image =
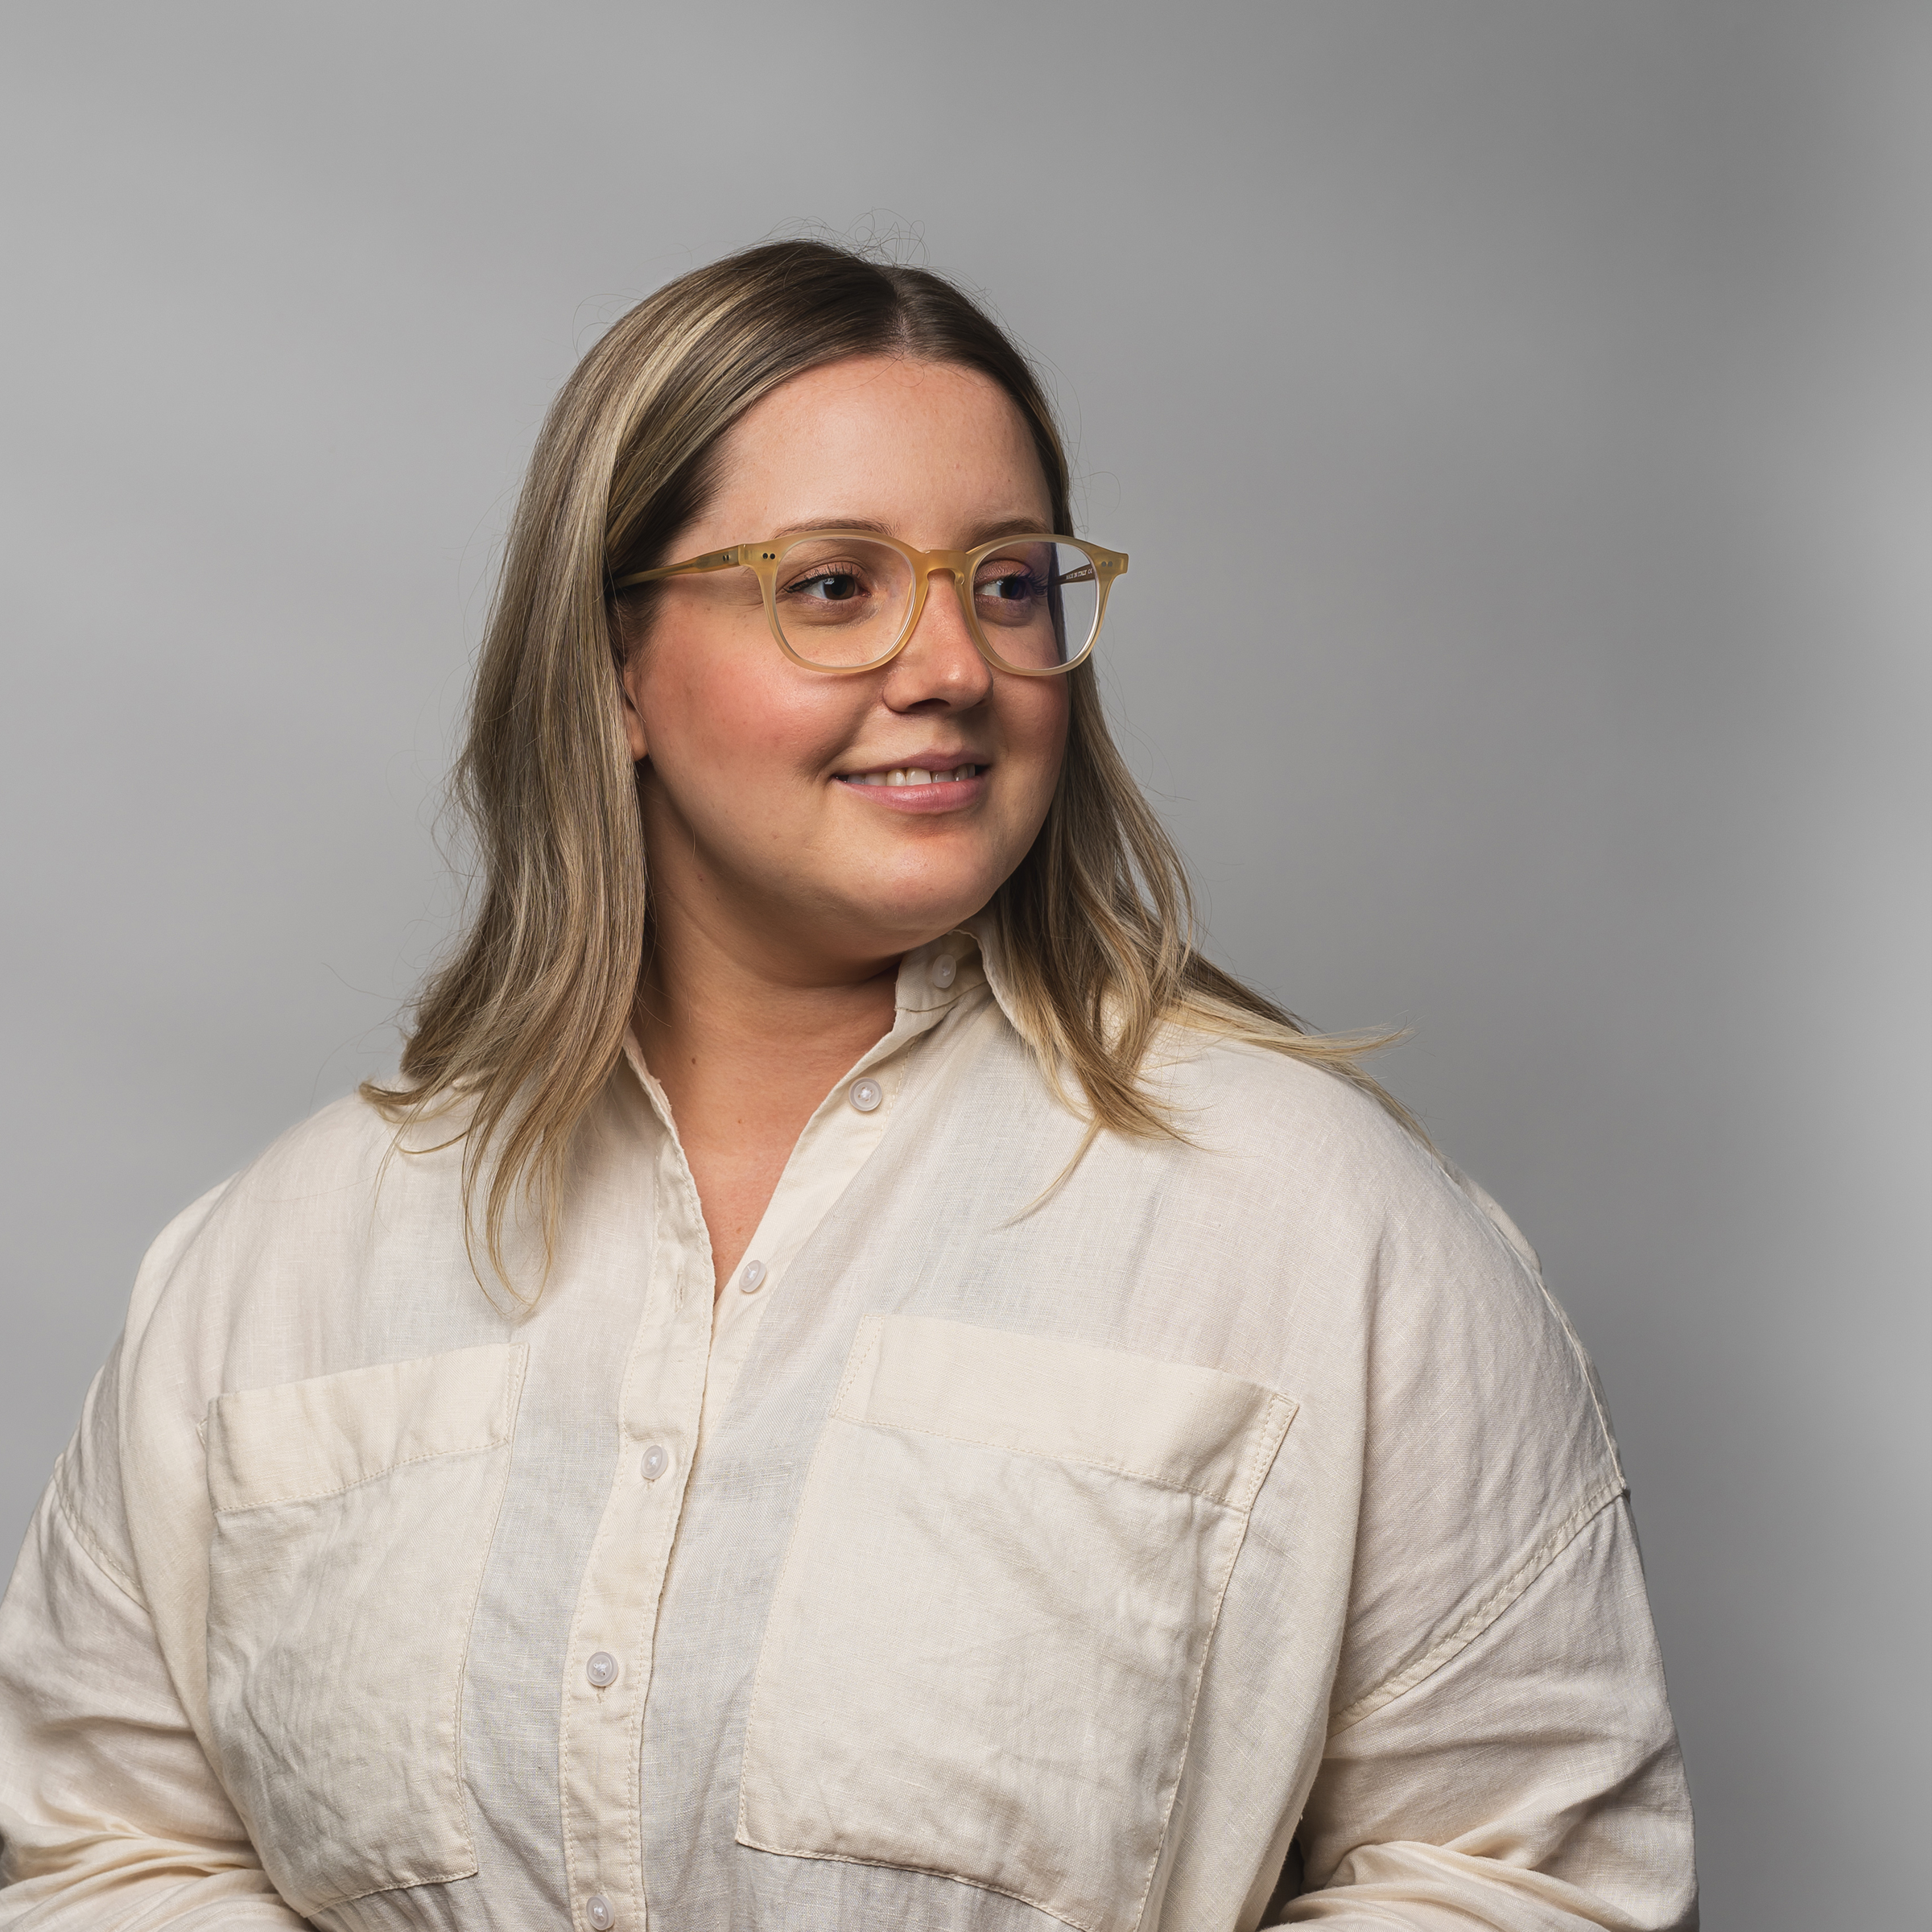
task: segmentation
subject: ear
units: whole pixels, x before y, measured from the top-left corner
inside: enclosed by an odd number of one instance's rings
[[[642,716],[638,708],[635,694],[640,681],[638,674],[642,652],[630,646],[621,613],[613,610],[609,616],[613,654],[617,671],[626,737],[634,764],[648,757],[648,743]]]
[[[648,741],[644,720],[637,706],[633,693],[635,669],[634,663],[620,677],[620,689],[627,741],[634,763],[643,761],[649,754]]]

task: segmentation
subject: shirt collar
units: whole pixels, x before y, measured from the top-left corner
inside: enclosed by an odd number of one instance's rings
[[[989,909],[902,957],[895,982],[895,1019],[890,1029],[847,1073],[845,1080],[873,1068],[939,1023],[948,1009],[983,986],[1009,1023],[1013,1023],[1013,1009],[997,919]],[[657,1080],[646,1068],[634,1033],[627,1028],[623,1044],[623,1055],[667,1122],[669,1105]]]
[[[1009,954],[999,917],[989,906],[963,923],[961,930],[971,935],[977,947],[980,974],[1000,1011],[1016,1032],[1024,1033],[1018,1018],[1016,999],[1009,964]]]
[[[985,985],[1004,1017],[1018,1030],[1012,986],[998,918],[989,908],[976,914],[938,939],[905,955],[897,979],[896,1001],[901,1013],[930,1012],[956,1002],[964,994]]]

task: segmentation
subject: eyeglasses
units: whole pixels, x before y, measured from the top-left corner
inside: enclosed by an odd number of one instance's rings
[[[803,667],[832,672],[869,671],[886,663],[904,648],[919,622],[934,572],[951,573],[973,643],[989,664],[1017,675],[1036,677],[1061,675],[1086,659],[1098,635],[1111,586],[1129,566],[1126,555],[1065,536],[1034,533],[1005,537],[966,551],[923,551],[877,534],[828,529],[732,547],[623,577],[617,589],[684,574],[745,568],[756,575],[773,635],[789,657]]]

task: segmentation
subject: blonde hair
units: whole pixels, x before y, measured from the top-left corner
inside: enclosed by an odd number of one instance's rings
[[[810,240],[760,246],[686,274],[626,313],[585,356],[548,413],[518,507],[479,663],[453,792],[478,841],[481,894],[461,941],[419,997],[394,1087],[365,1082],[361,1092],[399,1128],[461,1104],[465,1211],[487,1170],[484,1245],[500,1279],[504,1224],[519,1187],[535,1193],[551,1229],[570,1140],[620,1058],[650,936],[647,857],[620,700],[620,642],[647,617],[650,588],[616,597],[614,580],[670,559],[667,546],[706,506],[721,438],[751,406],[791,376],[852,354],[893,354],[976,369],[1000,383],[1026,419],[1046,477],[1055,529],[1071,530],[1068,464],[1048,402],[1026,357],[974,301],[941,276]],[[1323,1038],[1200,956],[1183,864],[1110,740],[1091,662],[1070,673],[1070,731],[1057,789],[1034,845],[993,900],[1018,1026],[1055,1095],[1100,1130],[1143,1137],[1179,1132],[1142,1080],[1157,1030],[1177,1022],[1322,1066],[1409,1119],[1360,1065],[1381,1038]]]

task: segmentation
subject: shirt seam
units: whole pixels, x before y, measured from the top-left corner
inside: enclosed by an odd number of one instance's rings
[[[1595,1517],[1623,1494],[1627,1488],[1620,1469],[1610,1479],[1594,1488],[1474,1611],[1423,1653],[1352,1702],[1331,1719],[1327,1736],[1330,1740],[1408,1693],[1482,1635],[1533,1583]]]
[[[356,1893],[331,1895],[320,1900],[311,1907],[308,1917],[343,1905],[398,1892],[409,1891],[430,1886],[450,1885],[477,1876],[479,1868],[475,1856],[473,1837],[466,1820],[464,1828],[470,1862],[461,1869],[420,1874],[411,1871],[400,1877]]]
[[[1243,1509],[1250,1513],[1282,1443],[1299,1410],[1299,1403],[1278,1391],[1269,1390],[1265,1426],[1257,1432],[1251,1457],[1251,1466],[1239,1491],[1247,1497]]]
[[[51,1488],[53,1502],[68,1530],[88,1558],[130,1601],[145,1613],[148,1607],[135,1579],[109,1557],[94,1537],[84,1528],[64,1492],[64,1478],[66,1459],[64,1455]]]
[[[1564,1337],[1587,1389],[1593,1413],[1618,1480],[1627,1486],[1618,1446],[1597,1374],[1571,1319],[1548,1286],[1538,1257],[1496,1203],[1459,1169],[1439,1156],[1442,1166],[1458,1190],[1476,1207],[1492,1236],[1501,1241],[1505,1252],[1536,1288]]]
[[[516,1428],[529,1362],[529,1345],[522,1344],[517,1348],[507,1393],[509,1405],[506,1442],[511,1445],[511,1456],[506,1459],[477,1567],[475,1587],[472,1592],[457,1680],[454,1718],[458,1785],[467,1794],[466,1740],[464,1728],[470,1650],[474,1640],[477,1614],[508,1488]],[[471,1858],[476,1858],[474,1835],[465,1804],[464,1829]]]
[[[881,1860],[861,1858],[848,1853],[782,1847],[745,1835],[741,1826],[737,1842],[747,1847],[784,1856],[851,1864],[869,1869],[911,1872],[944,1880],[972,1889],[1008,1897],[1074,1929],[1074,1932],[1096,1932],[1094,1925],[1088,1920],[1071,1917],[1018,1890],[964,1876],[936,1865],[922,1865]]]
[[[448,1455],[475,1454],[502,1447],[514,1440],[514,1422],[510,1431],[479,1443],[464,1443],[402,1458],[367,1475],[330,1488],[217,1507],[212,1513],[217,1517],[248,1513],[258,1509],[284,1506],[291,1504],[327,1499],[378,1480],[400,1469]],[[517,1386],[520,1389],[521,1374],[517,1377]]]
[[[1208,1491],[1159,1477],[1121,1463],[1105,1462],[1093,1457],[1038,1449],[917,1425],[843,1414],[835,1408],[833,1418],[852,1426],[877,1428],[931,1437],[1052,1462],[1071,1463],[1124,1476],[1177,1493],[1190,1495],[1244,1516],[1252,1513],[1253,1495],[1245,1505],[1235,1501],[1232,1494]],[[1274,1433],[1270,1415],[1265,1427],[1256,1432],[1263,1436]],[[1258,1451],[1250,1450],[1249,1459]]]
[[[772,1621],[768,1602],[753,1666],[746,1707],[743,1747],[739,1755],[737,1841],[753,1848],[776,1851],[778,1847],[762,1844],[748,1835],[749,1789],[758,1744],[763,1674],[772,1640]],[[775,1602],[782,1591],[799,1541],[812,1480],[832,1432],[824,1427],[813,1449],[797,1499],[782,1554],[774,1571],[771,1602]],[[877,1347],[879,1317],[863,1317],[873,1326],[863,1349],[855,1347],[848,1360],[834,1406],[842,1399],[861,1363]],[[863,1863],[867,1861],[847,1860],[841,1862]]]
[[[1212,1647],[1226,1598],[1252,1521],[1251,1507],[1237,1512],[1238,1525],[1208,1621],[1182,1732],[1174,1782],[1162,1816],[1154,1859],[1137,1900],[1133,1924],[1137,1929],[1145,1923],[1150,1900],[1155,1883],[1189,1756]],[[1271,1396],[1266,1426],[1256,1445],[1257,1480],[1250,1493],[1250,1505],[1269,1470],[1297,1412],[1297,1406],[1277,1394]]]
[[[624,1700],[618,1708],[625,1736],[619,1823],[607,1833],[621,1843],[623,1905],[643,1897],[641,1740],[655,1657],[656,1624],[662,1606],[667,1554],[657,1564],[655,1583],[627,1630],[621,1621],[628,1583],[611,1583],[609,1550],[624,1535],[621,1519],[634,1532],[640,1512],[628,1503],[629,1466],[640,1437],[630,1427],[631,1392],[638,1377],[653,1312],[650,1298],[664,1282],[668,1327],[674,1335],[694,1295],[693,1274],[709,1289],[716,1271],[708,1229],[688,1166],[669,1158],[679,1145],[668,1108],[661,1118],[668,1140],[651,1162],[654,1202],[648,1287],[617,1394],[617,1449],[611,1479],[582,1569],[570,1621],[564,1678],[559,1690],[557,1774],[570,1924],[580,1924],[580,1902],[593,1889],[609,1891],[609,1860],[600,1851],[607,1835],[598,1809],[609,1754],[586,1740],[591,1728],[581,1723],[573,1661],[584,1653],[592,1624],[604,1621],[621,1633],[634,1666],[621,1678]],[[675,1193],[701,1247],[681,1245],[667,1216],[666,1193]],[[693,1463],[690,1455],[681,1459],[671,1537],[682,1518]],[[585,1824],[577,1785],[590,1786],[592,1818]],[[599,1689],[597,1705],[602,1709],[607,1693]],[[666,1551],[663,1532],[654,1548]]]
[[[1592,1410],[1620,1488],[1627,1485],[1617,1443],[1608,1414],[1596,1371],[1567,1314],[1553,1294],[1541,1274],[1540,1266],[1534,1277],[1539,1290],[1565,1335],[1590,1396]]]

